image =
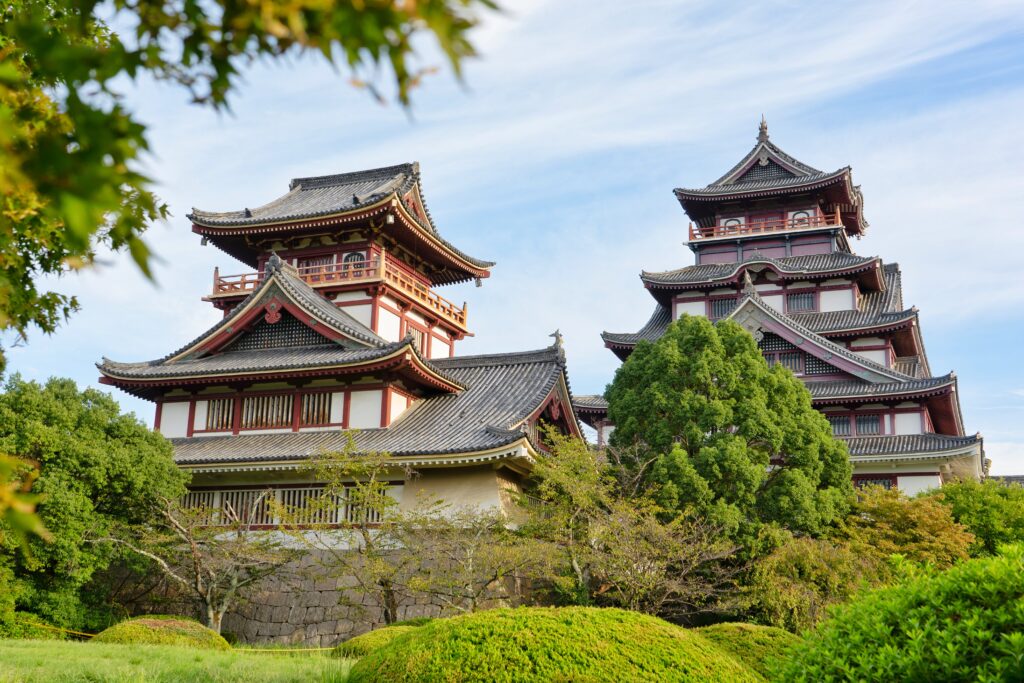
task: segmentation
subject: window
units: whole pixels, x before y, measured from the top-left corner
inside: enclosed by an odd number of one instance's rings
[[[838,437],[851,435],[851,431],[850,416],[846,415],[832,415],[826,416],[832,427],[833,435]]]
[[[868,486],[880,486],[886,489],[891,489],[896,487],[896,477],[883,475],[865,475],[854,477],[853,483],[856,488],[864,488]]]
[[[224,431],[232,429],[234,400],[230,398],[208,400],[208,404],[204,429],[208,431]]]
[[[726,298],[722,299],[714,299],[710,301],[710,318],[713,322],[729,315],[737,305],[737,300],[734,298]]]
[[[248,396],[243,399],[240,429],[258,429],[290,427],[292,423],[292,417],[293,395],[287,394],[285,395],[259,396]]]
[[[329,279],[333,274],[334,258],[333,254],[297,259],[297,269],[307,282],[318,282],[325,279]]]
[[[788,312],[807,312],[816,310],[816,297],[814,291],[807,292],[787,293],[787,306]]]
[[[357,269],[362,268],[365,264],[366,259],[363,252],[352,252],[345,254],[342,260],[343,266],[343,270],[347,270],[348,266]]]
[[[307,426],[325,425],[330,423],[331,404],[332,394],[327,392],[317,392],[302,395],[301,404],[300,425]]]
[[[858,436],[862,436],[877,435],[881,434],[881,415],[873,414],[875,415],[856,415],[856,428]]]
[[[424,331],[407,324],[407,333],[411,335],[414,343],[418,351],[422,354],[426,354],[426,334]]]
[[[741,219],[737,218],[730,218],[724,220],[722,224],[725,227],[739,227],[742,223]]]
[[[802,359],[803,353],[795,350],[794,352],[787,352],[778,354],[778,362],[790,370],[795,374],[802,374],[803,366]]]
[[[794,225],[806,225],[809,221],[811,217],[810,212],[806,211],[797,211],[792,213],[791,218]]]

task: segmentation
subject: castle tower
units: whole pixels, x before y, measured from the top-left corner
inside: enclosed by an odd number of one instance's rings
[[[688,245],[695,255],[695,264],[666,272],[642,272],[641,280],[656,302],[651,319],[636,333],[602,333],[604,344],[621,359],[626,359],[640,340],[657,340],[671,322],[684,314],[734,320],[753,333],[769,364],[782,363],[804,381],[816,407],[828,417],[835,435],[847,441],[857,482],[872,482],[913,492],[936,486],[953,477],[980,478],[987,470],[981,436],[964,432],[955,373],[933,376],[925,353],[917,308],[904,306],[900,267],[875,256],[855,255],[850,242],[864,235],[863,196],[848,167],[822,172],[787,154],[770,140],[766,122],[762,119],[755,146],[729,172],[703,188],[673,190],[690,221]],[[602,441],[608,428],[603,398],[577,396],[578,417],[598,429]]]

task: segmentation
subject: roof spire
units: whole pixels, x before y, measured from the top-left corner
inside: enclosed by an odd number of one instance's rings
[[[555,340],[552,346],[561,349],[563,346],[563,336],[558,328],[553,333],[548,336],[555,338]]]
[[[748,297],[752,297],[756,295],[757,291],[752,279],[748,270],[744,270],[744,279],[743,294]]]
[[[767,124],[766,119],[764,113],[762,115],[759,127],[759,131],[757,139],[759,143],[767,142],[769,138]]]

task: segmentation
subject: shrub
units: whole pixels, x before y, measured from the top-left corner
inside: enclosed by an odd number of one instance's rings
[[[986,556],[995,555],[999,545],[1024,542],[1024,486],[1017,484],[1005,484],[995,479],[988,479],[982,482],[970,481],[952,482],[929,494],[950,508],[953,519],[967,528],[976,538],[970,549],[971,556]]]
[[[148,615],[120,622],[96,635],[92,641],[97,642],[128,644],[150,644],[181,645],[207,649],[230,649],[230,646],[224,638],[196,621],[182,617],[165,615]]]
[[[391,626],[422,626],[434,620],[434,617],[416,617],[403,620],[391,624]]]
[[[767,626],[762,626],[744,623],[723,623],[696,629],[698,633],[738,660],[764,676],[768,676],[769,668],[768,664],[773,660],[780,660],[785,651],[802,641],[799,637],[783,629]]]
[[[500,609],[433,621],[360,659],[352,669],[350,683],[366,683],[511,681],[522,682],[572,681],[577,683],[619,680],[726,681],[738,683],[760,681],[760,676],[722,651],[694,631],[683,629],[651,616],[615,609],[569,607]]]
[[[776,673],[780,681],[832,681],[865,680],[892,681],[1024,681],[1024,546],[1007,547],[1000,556],[966,561],[944,572],[928,572],[897,586],[876,591],[836,610],[824,626],[794,648]]]
[[[55,630],[52,626],[36,615],[26,612],[12,612],[0,616],[0,639],[22,639],[53,640],[64,639],[64,634],[60,631]]]
[[[812,628],[824,617],[829,606],[847,601],[863,589],[880,585],[888,579],[888,567],[873,554],[858,553],[847,544],[807,538],[791,539],[754,565],[750,573],[745,590],[750,618],[762,624],[783,628],[796,633]]]
[[[350,658],[360,658],[389,643],[399,636],[417,630],[420,626],[410,625],[394,625],[366,632],[338,645],[332,652],[335,656]]]

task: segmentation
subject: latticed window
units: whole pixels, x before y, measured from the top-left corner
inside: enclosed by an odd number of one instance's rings
[[[854,478],[854,485],[858,488],[864,488],[870,486],[880,486],[886,489],[890,489],[896,487],[896,477],[880,475],[878,476],[859,476]]]
[[[846,415],[829,415],[827,418],[831,425],[833,434],[835,436],[851,436],[851,429],[850,416]]]
[[[762,350],[766,352],[788,351],[796,348],[794,345],[779,336],[772,333],[765,333],[759,345]]]
[[[283,395],[257,396],[248,396],[243,399],[240,428],[245,429],[275,428],[292,426],[292,417],[293,395],[287,394]]]
[[[710,301],[711,320],[718,320],[727,316],[735,309],[737,302],[737,298],[725,298],[723,299],[714,299]]]
[[[414,343],[417,349],[421,353],[426,353],[426,335],[423,331],[411,326],[408,326],[408,332],[412,337]]]
[[[831,374],[836,371],[831,365],[817,357],[809,354],[805,354],[804,363],[804,373],[810,375],[820,375]]]
[[[778,362],[796,374],[802,374],[803,366],[803,356],[802,352],[797,351],[778,353]]]
[[[857,434],[861,436],[874,435],[881,434],[881,415],[873,414],[875,415],[856,415],[856,426]]]
[[[223,431],[232,429],[234,400],[230,398],[208,400],[205,427],[206,431]]]
[[[285,516],[290,522],[298,524],[336,524],[341,522],[343,511],[343,501],[337,497],[325,498],[323,486],[313,486],[315,487],[285,488],[278,490],[278,499],[285,511]]]
[[[289,314],[285,313],[278,322],[272,324],[262,320],[238,339],[228,346],[226,350],[257,350],[275,348],[318,345],[327,343],[327,339],[310,327]]]
[[[816,310],[816,299],[814,291],[810,292],[805,292],[791,293],[787,294],[787,307],[789,312],[806,312]]]
[[[319,392],[315,393],[309,393],[302,395],[301,412],[300,420],[302,425],[324,425],[330,422],[332,394],[327,392]]]

